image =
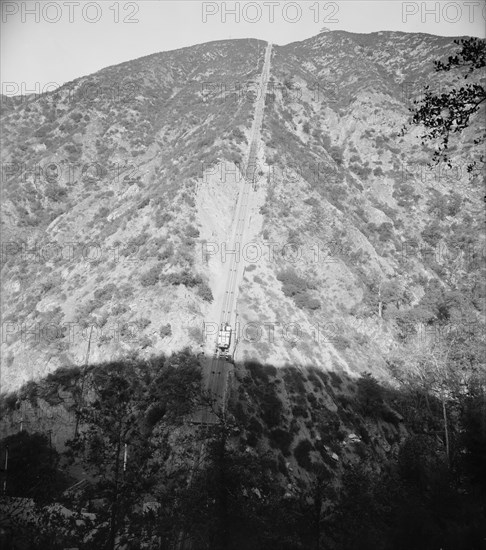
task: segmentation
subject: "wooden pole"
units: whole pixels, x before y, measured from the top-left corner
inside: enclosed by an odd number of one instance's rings
[[[5,459],[4,466],[5,476],[3,486],[3,493],[5,496],[7,489],[7,480],[8,460],[8,445],[6,448],[5,455]]]
[[[81,406],[83,399],[84,387],[89,358],[90,350],[91,339],[93,330],[93,325],[91,325],[88,343],[83,372],[81,385],[80,402]],[[78,436],[79,426],[79,414],[78,412],[76,420],[74,436],[75,438]]]

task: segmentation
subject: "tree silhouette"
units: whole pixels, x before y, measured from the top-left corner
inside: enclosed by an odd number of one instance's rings
[[[98,512],[100,527],[97,533],[97,543],[102,548],[113,550],[116,546],[118,537],[127,531],[127,525],[136,530],[138,511],[150,484],[150,471],[148,464],[151,449],[142,425],[145,411],[148,406],[144,381],[138,378],[135,369],[122,363],[111,363],[94,373],[90,391],[95,397],[79,411],[81,429],[79,435],[69,443],[73,451],[80,457],[94,479],[95,483],[88,488],[86,497],[102,498],[108,505]]]
[[[421,125],[425,126],[425,133],[421,136],[422,142],[439,139],[440,143],[433,156],[433,161],[437,163],[442,160],[452,166],[448,151],[450,135],[454,133],[461,132],[471,124],[473,115],[477,113],[486,99],[486,91],[481,81],[477,82],[467,81],[459,89],[455,88],[445,93],[435,94],[430,91],[429,86],[425,86],[425,97],[420,101],[414,101],[415,106],[410,108],[412,115],[411,124]],[[435,72],[447,72],[454,70],[466,69],[464,76],[464,82],[475,72],[486,66],[486,40],[477,38],[455,40],[454,42],[462,47],[457,55],[449,57],[447,62],[435,61]],[[485,143],[486,132],[483,127],[482,132],[474,141],[475,145]],[[468,165],[468,173],[474,169],[475,162]],[[480,157],[480,161],[484,163],[484,153]],[[404,127],[402,134],[406,131]]]

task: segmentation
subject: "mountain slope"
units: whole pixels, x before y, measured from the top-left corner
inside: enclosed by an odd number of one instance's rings
[[[253,40],[215,42],[131,61],[78,80],[40,98],[31,97],[9,106],[1,121],[5,128],[3,212],[4,246],[4,323],[2,389],[9,389],[62,365],[83,364],[89,349],[89,361],[173,351],[189,346],[196,351],[204,344],[203,322],[214,322],[211,301],[221,290],[219,269],[242,178],[233,163],[244,165],[265,43]],[[450,38],[387,32],[359,35],[338,31],[274,49],[257,170],[257,191],[262,209],[252,213],[249,240],[258,244],[256,257],[246,248],[245,275],[237,308],[239,317],[236,361],[255,359],[277,365],[309,365],[350,374],[368,370],[388,377],[385,360],[399,342],[400,327],[416,329],[416,321],[433,319],[415,316],[434,279],[443,292],[461,291],[465,299],[449,309],[454,323],[477,322],[483,318],[484,231],[480,221],[481,178],[467,174],[464,166],[480,153],[473,140],[482,116],[453,143],[453,167],[426,168],[434,149],[420,145],[417,129],[399,137],[411,99],[430,81],[437,87],[453,85],[459,76],[434,74],[433,60],[445,57],[457,49]]]
[[[5,174],[3,228],[5,247],[5,323],[9,323],[7,347],[8,367],[2,374],[2,388],[10,387],[8,380],[24,380],[62,364],[79,363],[85,355],[89,337],[83,327],[96,325],[90,356],[95,360],[141,348],[170,349],[172,337],[177,348],[191,343],[190,320],[197,316],[199,329],[204,301],[211,298],[204,278],[188,272],[200,257],[194,246],[199,234],[195,217],[195,182],[219,158],[240,162],[245,152],[247,130],[252,120],[254,94],[233,93],[235,78],[247,82],[260,76],[264,43],[243,40],[218,42],[151,56],[109,68],[69,84],[41,98],[28,98],[3,118],[5,140],[3,156]],[[38,332],[24,337],[21,325]],[[43,334],[49,323],[51,332]]]
[[[476,117],[471,128],[452,143],[452,169],[445,165],[428,168],[434,149],[419,142],[415,128],[400,137],[413,93],[429,82],[445,87],[456,81],[458,75],[435,76],[433,61],[451,53],[451,41],[445,38],[397,33],[377,33],[366,36],[334,31],[297,44],[275,48],[272,62],[273,94],[269,94],[266,111],[264,155],[270,171],[263,229],[260,241],[262,251],[275,242],[273,258],[267,252],[249,277],[241,307],[243,319],[283,324],[298,323],[296,338],[279,329],[279,343],[262,337],[257,345],[246,343],[247,356],[275,364],[315,364],[331,370],[386,372],[386,359],[400,340],[397,322],[412,319],[406,330],[416,330],[419,322],[431,323],[434,315],[413,318],[431,284],[438,284],[445,293],[460,289],[464,300],[450,308],[450,328],[484,321],[484,286],[480,280],[484,269],[484,230],[482,201],[484,181],[478,168],[471,176],[466,169],[468,163],[478,158],[482,150],[472,142],[482,124],[484,111]]]

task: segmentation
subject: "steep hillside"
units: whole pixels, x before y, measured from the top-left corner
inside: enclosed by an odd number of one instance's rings
[[[254,94],[236,86],[237,81],[250,85],[260,74],[263,61],[264,43],[243,40],[217,42],[147,57],[112,67],[68,84],[53,93],[13,103],[2,119],[4,140],[2,159],[4,168],[3,211],[4,324],[2,390],[63,365],[83,363],[92,325],[91,359],[96,360],[127,355],[131,351],[145,353],[201,344],[201,325],[211,293],[205,275],[196,269],[200,255],[195,205],[196,182],[216,161],[241,162],[246,152],[246,134],[252,122]],[[237,191],[226,184],[229,206]]]
[[[59,366],[83,363],[91,334],[90,354],[93,360],[170,351],[203,344],[202,321],[213,322],[209,301],[220,285],[218,274],[219,253],[204,257],[203,252],[223,249],[241,181],[233,163],[244,163],[259,72],[262,68],[264,44],[256,41],[222,41],[151,56],[112,67],[66,85],[53,93],[13,102],[3,119],[4,131],[4,323],[2,387],[6,389]],[[428,279],[437,279],[444,289],[465,288],[478,299],[479,270],[483,268],[484,232],[479,218],[480,177],[466,173],[466,165],[480,153],[472,142],[482,117],[453,144],[453,166],[426,167],[434,150],[420,144],[416,131],[399,136],[412,100],[428,82],[434,90],[453,85],[458,74],[434,74],[433,63],[457,48],[449,38],[387,32],[367,35],[333,32],[274,50],[264,124],[264,140],[258,158],[258,191],[263,210],[253,213],[250,241],[259,243],[253,250],[241,243],[247,273],[240,305],[240,340],[236,359],[254,358],[276,364],[315,364],[329,370],[384,372],[384,356],[394,344],[393,325],[378,318],[377,292],[382,285],[394,286],[393,306],[383,311],[390,317],[419,303]]]
[[[459,290],[462,298],[449,306],[450,328],[484,321],[484,238],[483,207],[484,183],[481,163],[469,174],[466,165],[479,157],[482,149],[473,143],[484,120],[484,107],[470,128],[451,143],[452,165],[428,166],[434,150],[418,139],[419,129],[411,129],[401,136],[414,93],[428,84],[446,89],[454,84],[458,75],[436,75],[432,61],[446,57],[452,50],[451,40],[439,37],[393,33],[358,35],[334,31],[300,43],[274,49],[270,90],[267,97],[263,155],[269,169],[263,228],[259,242],[264,257],[248,269],[241,306],[242,325],[247,321],[276,324],[272,342],[266,329],[263,336],[247,338],[244,354],[275,364],[315,364],[330,370],[385,372],[385,360],[407,331],[415,331],[419,322],[432,323],[435,315],[413,316],[430,294],[431,285],[438,285],[445,294]]]

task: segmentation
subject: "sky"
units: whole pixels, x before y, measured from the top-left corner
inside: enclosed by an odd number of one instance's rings
[[[171,50],[214,40],[233,38],[257,38],[281,45],[315,36],[322,28],[365,33],[386,30],[427,33],[446,36],[486,36],[486,2],[479,0],[438,1],[366,0],[321,1],[313,0],[283,1],[264,1],[140,0],[135,2],[120,0],[55,0],[1,0],[0,72],[1,90],[6,96],[41,92],[109,66],[157,52]]]

